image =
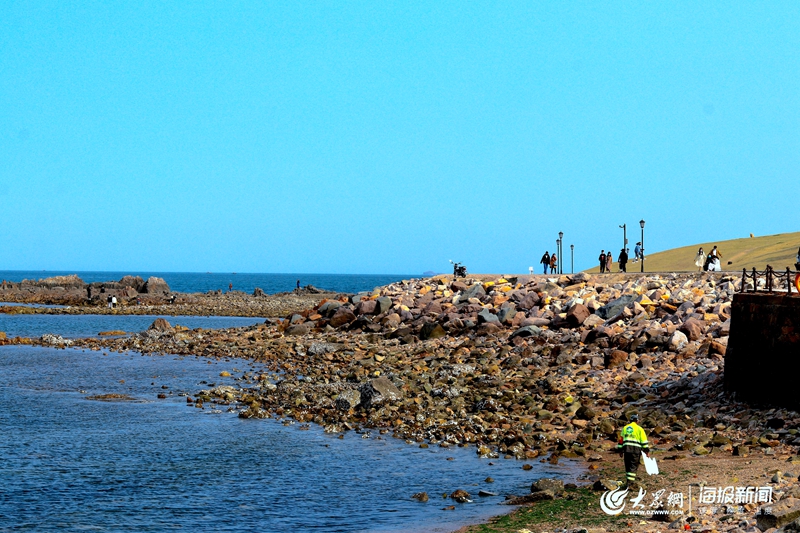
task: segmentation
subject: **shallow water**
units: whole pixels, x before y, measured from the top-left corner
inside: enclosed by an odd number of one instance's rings
[[[39,337],[46,333],[59,334],[66,338],[88,337],[95,336],[101,332],[118,330],[130,333],[143,331],[149,327],[157,317],[165,318],[172,326],[180,325],[193,329],[197,328],[216,329],[247,326],[263,323],[265,319],[254,317],[226,317],[146,315],[14,315],[0,314],[0,329],[10,337]]]
[[[342,440],[313,426],[305,432],[298,423],[285,426],[277,420],[244,420],[222,409],[189,407],[183,395],[211,385],[236,384],[235,377],[255,368],[245,361],[212,362],[193,357],[147,356],[19,346],[0,347],[0,422],[4,437],[0,442],[5,467],[0,472],[0,531],[161,531],[177,529],[192,531],[445,531],[509,510],[498,505],[502,497],[479,498],[476,491],[483,489],[501,494],[526,492],[533,480],[544,475],[575,473],[574,467],[535,464],[532,471],[524,472],[520,461],[478,459],[474,447],[461,449],[419,448],[377,433],[367,439],[351,431]],[[476,496],[473,504],[458,504],[455,512],[440,509],[453,503],[439,496],[461,487]],[[106,402],[86,399],[103,393],[129,396],[133,401]],[[423,505],[410,499],[411,494],[427,490],[432,500]],[[234,374],[229,378],[218,377],[223,369]],[[491,484],[483,482],[488,475],[497,480]],[[167,399],[157,400],[158,393],[167,393]]]

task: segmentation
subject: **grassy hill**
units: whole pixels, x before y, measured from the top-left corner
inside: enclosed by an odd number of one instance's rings
[[[760,237],[735,239],[734,240],[700,243],[646,255],[645,272],[656,272],[698,271],[694,261],[698,250],[701,246],[706,254],[716,245],[722,256],[721,264],[724,270],[740,271],[744,268],[763,270],[767,264],[776,269],[794,268],[797,253],[800,246],[800,232],[796,232]],[[640,272],[640,264],[628,262],[628,272]],[[616,261],[620,250],[614,250],[613,272],[619,271]],[[586,272],[600,272],[597,266]],[[633,246],[630,247],[630,256],[633,257]],[[597,250],[598,257],[601,250]]]

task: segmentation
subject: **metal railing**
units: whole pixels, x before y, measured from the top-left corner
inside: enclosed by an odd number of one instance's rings
[[[798,271],[793,271],[788,267],[783,271],[775,271],[769,264],[764,271],[757,271],[754,267],[751,273],[748,273],[747,269],[743,269],[740,292],[767,292],[771,293],[775,290],[785,287],[788,294],[792,295],[792,289],[795,285]],[[752,280],[752,287],[748,291],[747,284],[747,280]],[[759,280],[764,279],[763,287],[759,287]]]

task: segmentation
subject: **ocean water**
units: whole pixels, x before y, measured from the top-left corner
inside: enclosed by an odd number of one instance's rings
[[[244,373],[262,370],[253,362],[238,360],[208,360],[196,357],[158,356],[22,346],[0,346],[0,430],[0,453],[5,462],[0,472],[0,531],[62,532],[83,531],[115,532],[212,531],[263,532],[305,531],[350,532],[450,531],[510,510],[500,504],[505,494],[525,494],[534,480],[548,475],[574,479],[580,471],[576,464],[551,465],[534,462],[532,471],[522,471],[522,461],[478,459],[474,447],[422,449],[386,435],[346,432],[342,440],[312,424],[305,430],[288,420],[242,420],[225,406],[196,409],[184,398],[212,385],[236,385]],[[22,320],[0,324],[12,335],[45,331],[71,337],[102,330],[137,331],[143,325],[133,316],[69,316],[43,327],[38,317],[22,315]],[[456,511],[442,510],[454,502],[441,497],[461,487],[474,495],[474,503],[456,504]],[[96,401],[90,397],[107,394],[125,395],[129,401]],[[431,500],[423,504],[410,499],[412,493],[427,491]],[[217,317],[219,325],[246,325],[225,317]],[[478,498],[481,489],[499,493],[496,497]],[[224,369],[231,377],[219,376]]]
[[[268,294],[295,290],[298,279],[302,287],[309,285],[335,292],[352,293],[371,290],[377,287],[405,279],[420,278],[420,275],[364,274],[301,274],[237,273],[187,273],[165,272],[125,272],[83,271],[0,271],[0,279],[16,282],[26,279],[35,280],[56,276],[76,274],[86,283],[113,281],[117,281],[126,275],[140,276],[145,280],[151,276],[163,278],[174,292],[205,292],[213,290],[228,290],[230,284],[235,291],[252,293],[257,286]]]

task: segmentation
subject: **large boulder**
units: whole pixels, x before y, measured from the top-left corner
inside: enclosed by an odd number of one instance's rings
[[[347,411],[358,406],[361,402],[361,394],[359,390],[351,389],[340,392],[336,399],[335,404],[338,409],[343,411]]]
[[[476,298],[480,299],[486,295],[486,293],[483,287],[480,283],[475,283],[460,294],[459,301],[461,303],[468,301],[471,298]]]
[[[493,314],[487,307],[478,313],[478,324],[487,323],[492,323],[499,324],[500,322],[497,315]]]
[[[424,324],[421,329],[419,335],[419,339],[424,340],[440,338],[446,335],[446,332],[442,326],[438,323],[429,322]]]
[[[367,408],[385,403],[390,403],[402,399],[402,393],[387,377],[379,377],[362,385],[359,390],[361,397],[361,405]]]
[[[375,314],[377,307],[377,302],[374,300],[365,300],[359,302],[356,307],[356,314],[361,315],[370,315]]]
[[[382,314],[388,312],[392,305],[392,300],[388,297],[385,296],[377,298],[376,303],[377,303],[376,314]]]
[[[166,319],[162,318],[157,318],[147,329],[147,331],[153,331],[162,332],[167,331],[172,329],[172,327]]]
[[[540,299],[538,294],[534,292],[530,292],[522,298],[519,303],[518,306],[520,309],[529,310],[536,306],[540,303]]]
[[[564,482],[559,480],[550,478],[543,478],[534,482],[531,487],[531,493],[534,493],[548,491],[557,497],[564,492]]]
[[[138,276],[132,276],[128,275],[121,278],[118,282],[120,286],[125,287],[130,287],[134,289],[140,293],[144,292],[146,283],[142,277]]]
[[[610,302],[596,311],[597,315],[606,320],[614,317],[621,313],[625,307],[635,299],[637,295],[629,294],[630,295],[625,295]]]
[[[154,276],[150,276],[144,286],[143,292],[149,294],[167,294],[170,292],[170,288],[164,279]]]
[[[350,323],[356,320],[356,316],[347,306],[342,306],[337,308],[330,320],[329,325],[334,328],[336,328]]]
[[[573,328],[581,326],[584,322],[590,315],[590,312],[586,306],[582,304],[576,304],[571,307],[567,312],[566,317],[568,324]]]
[[[766,531],[773,528],[780,528],[792,522],[800,517],[800,500],[792,497],[788,497],[776,503],[770,504],[768,512],[762,512],[756,515],[756,527],[762,531]]]

